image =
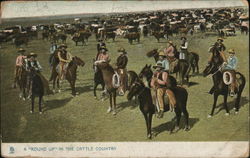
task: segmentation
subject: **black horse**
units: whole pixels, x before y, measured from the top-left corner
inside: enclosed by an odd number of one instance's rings
[[[143,82],[139,80],[134,83],[133,84],[127,96],[127,100],[131,100],[133,96],[138,95],[138,97],[140,105],[139,107],[141,112],[142,112],[146,122],[147,132],[147,136],[150,140],[152,137],[151,127],[152,125],[152,116],[156,111],[156,107],[153,103],[153,99],[152,97],[150,88],[146,87]],[[172,90],[175,95],[176,99],[176,104],[175,111],[177,120],[176,124],[173,129],[175,128],[175,132],[179,130],[180,119],[181,117],[181,113],[184,113],[185,121],[185,130],[189,130],[189,116],[188,112],[186,108],[187,103],[188,95],[187,91],[184,88],[176,86],[172,86],[171,90]],[[165,105],[164,112],[170,111],[169,110],[169,105]],[[175,80],[176,83],[176,81],[173,77],[169,77],[169,80]],[[175,81],[170,81],[173,82]]]
[[[224,107],[226,111],[226,115],[229,115],[229,110],[227,104],[227,99],[229,92],[229,86],[224,83],[223,78],[223,71],[220,71],[220,67],[222,66],[223,60],[220,55],[218,51],[215,46],[212,49],[211,47],[211,51],[213,54],[212,59],[210,64],[206,66],[205,70],[203,72],[203,76],[205,77],[211,74],[213,78],[213,82],[214,84],[210,92],[214,97],[214,101],[211,113],[210,114],[208,117],[211,117],[214,113],[217,101],[219,95],[223,95],[224,99]],[[237,114],[239,110],[239,106],[242,92],[245,86],[246,81],[244,76],[241,73],[237,72],[236,73],[236,81],[238,84],[237,96],[235,104],[235,113]]]
[[[42,99],[44,95],[44,88],[41,78],[35,70],[31,69],[30,74],[28,75],[30,75],[31,89],[31,111],[29,112],[33,113],[34,111],[34,105],[35,97],[39,97],[39,112],[41,115],[42,111]]]
[[[98,85],[100,84],[102,86],[102,90],[104,91],[105,85],[103,78],[102,72],[101,71],[98,67],[93,64],[93,68],[95,72],[94,75],[94,92],[93,90],[94,94],[94,97],[97,98],[96,91]]]

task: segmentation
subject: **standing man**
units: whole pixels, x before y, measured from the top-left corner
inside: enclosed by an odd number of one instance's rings
[[[67,49],[66,51],[67,46],[63,44],[59,46],[58,54],[59,62],[60,71],[59,69],[60,74],[59,72],[59,78],[61,82],[64,78],[65,78],[67,70],[68,64],[69,63],[70,63],[72,59],[72,55],[68,52],[67,53]]]
[[[181,40],[180,53],[179,59],[186,59],[187,60],[188,56],[187,58],[188,50],[188,45],[187,38],[185,37],[181,37]]]
[[[120,54],[118,58],[117,59],[116,65],[117,67],[117,71],[120,77],[121,85],[118,89],[119,93],[119,95],[123,96],[124,95],[127,88],[127,83],[126,85],[127,77],[127,72],[126,68],[128,61],[127,53],[124,48],[120,48],[119,50],[118,48],[118,52],[120,52]]]
[[[21,70],[24,63],[25,58],[26,60],[26,56],[24,55],[25,51],[23,48],[20,48],[17,53],[18,53],[18,55],[16,59],[15,71],[14,72],[15,76],[14,79],[13,88],[17,88],[16,87],[17,78],[22,74],[19,74],[20,70],[20,68]]]

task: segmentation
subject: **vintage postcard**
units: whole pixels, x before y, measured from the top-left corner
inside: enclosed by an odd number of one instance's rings
[[[175,0],[171,1],[1,1],[0,40],[1,94],[1,157],[191,157],[249,157],[249,6],[246,0]]]

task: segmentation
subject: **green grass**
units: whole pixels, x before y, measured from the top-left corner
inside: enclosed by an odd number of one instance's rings
[[[13,80],[15,58],[17,49],[10,43],[4,44],[0,50],[1,52],[1,118],[2,138],[3,142],[74,142],[78,141],[82,142],[111,141],[148,141],[146,138],[146,129],[144,119],[137,105],[132,102],[128,102],[125,97],[117,97],[118,114],[115,116],[106,113],[110,102],[107,100],[103,102],[94,99],[92,90],[93,80],[92,59],[96,54],[96,42],[92,34],[87,46],[76,46],[69,38],[67,42],[69,52],[81,58],[86,62],[86,66],[78,68],[78,79],[76,83],[76,89],[80,94],[73,98],[70,93],[69,84],[65,82],[62,93],[56,93],[55,95],[45,96],[44,114],[38,115],[38,105],[36,99],[35,111],[34,115],[29,113],[31,102],[20,100],[18,96],[19,90],[10,88]],[[249,128],[249,52],[248,37],[237,32],[237,36],[225,39],[225,44],[227,49],[232,48],[236,50],[239,61],[238,70],[244,74],[247,80],[247,83],[242,95],[241,104],[241,108],[239,114],[235,115],[233,109],[230,116],[225,116],[225,109],[219,111],[223,101],[221,96],[218,101],[218,108],[216,108],[214,117],[208,119],[207,116],[210,112],[212,107],[213,97],[205,93],[211,88],[212,84],[211,76],[204,78],[201,76],[197,76],[190,78],[190,82],[197,83],[187,89],[189,94],[188,105],[188,109],[190,117],[191,130],[187,132],[182,130],[175,134],[169,134],[169,130],[174,113],[169,112],[165,114],[163,119],[153,118],[153,130],[159,134],[152,141],[237,141],[248,140]],[[128,66],[128,70],[133,70],[138,73],[145,64],[154,64],[154,60],[145,56],[146,52],[155,48],[166,47],[166,40],[161,40],[161,43],[157,43],[155,38],[149,37],[141,40],[140,44],[129,45],[126,39],[121,38],[117,38],[115,42],[106,42],[113,64],[118,56],[117,49],[122,46],[127,50],[129,59]],[[210,45],[215,42],[217,37],[213,36],[205,38],[200,33],[192,37],[188,37],[190,49],[188,50],[197,52],[200,56],[200,71],[204,69],[209,55],[207,51]],[[48,58],[49,42],[40,39],[31,41],[26,49],[29,52],[33,51],[38,54],[38,59],[44,69],[43,73],[46,78],[49,78],[50,73],[48,65]],[[234,99],[230,97],[228,100],[230,109],[232,109]],[[179,45],[179,37],[173,37],[172,40]],[[100,88],[97,93],[100,97]]]

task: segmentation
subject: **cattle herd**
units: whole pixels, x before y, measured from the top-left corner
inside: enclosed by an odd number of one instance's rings
[[[218,36],[234,36],[236,29],[241,30],[241,33],[248,34],[249,21],[245,8],[219,8],[215,9],[200,9],[159,11],[143,13],[112,14],[105,16],[97,16],[93,18],[95,20],[83,21],[79,18],[77,18],[71,23],[63,23],[59,22],[52,24],[40,24],[32,26],[22,26],[18,25],[0,30],[0,44],[11,41],[16,47],[23,45],[28,45],[29,41],[33,39],[37,39],[40,31],[43,40],[50,40],[56,42],[60,41],[64,43],[69,39],[74,41],[77,46],[80,41],[84,46],[92,34],[95,34],[96,40],[102,39],[115,41],[118,36],[128,39],[128,41],[131,45],[134,41],[140,42],[140,37],[154,36],[158,42],[163,38],[167,39],[169,36],[173,36],[178,34],[185,35],[189,34],[192,35],[198,32],[202,32],[206,35],[212,34]]]

